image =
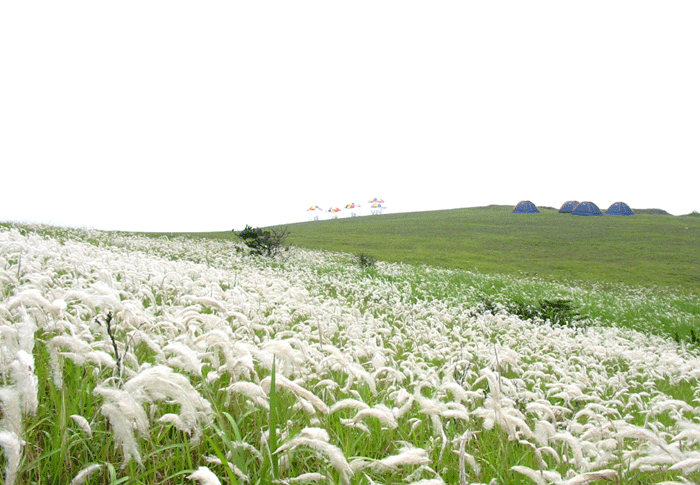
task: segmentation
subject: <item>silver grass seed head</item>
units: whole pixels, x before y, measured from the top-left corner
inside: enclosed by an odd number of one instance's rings
[[[196,471],[186,477],[186,478],[190,480],[194,480],[198,481],[200,485],[221,485],[221,483],[217,476],[207,467],[201,465]]]
[[[126,465],[129,461],[133,459],[142,466],[142,461],[138,444],[134,435],[132,421],[114,404],[109,402],[102,405],[100,409],[101,414],[108,418],[114,435],[115,447],[121,445],[123,456],[123,464]]]
[[[319,483],[330,480],[327,476],[316,472],[309,472],[311,473],[306,473],[296,476],[298,477],[289,478],[288,481],[290,483]]]
[[[416,448],[412,446],[405,446],[400,449],[398,454],[384,458],[373,463],[372,467],[378,470],[389,469],[395,469],[400,466],[419,465],[429,464],[431,461],[426,450],[420,448]]]
[[[38,378],[34,373],[34,360],[33,355],[28,353],[24,350],[19,350],[14,361],[10,364],[11,374],[15,382],[15,386],[19,390],[22,408],[22,412],[26,415],[34,415],[38,407]]]
[[[103,468],[104,465],[98,464],[93,464],[88,466],[80,471],[76,475],[70,483],[70,485],[82,485],[94,474]]]
[[[0,445],[3,449],[6,460],[5,477],[5,485],[13,485],[15,484],[19,468],[22,447],[25,445],[24,441],[20,439],[18,435],[12,431],[0,431]]]
[[[81,428],[81,429],[88,437],[92,438],[92,430],[90,425],[86,418],[82,417],[84,416],[74,414],[69,417]]]
[[[21,407],[21,398],[20,393],[15,385],[11,387],[7,386],[0,388],[0,409],[2,412],[2,417],[0,420],[0,425],[3,429],[20,436],[22,435],[23,425]]]

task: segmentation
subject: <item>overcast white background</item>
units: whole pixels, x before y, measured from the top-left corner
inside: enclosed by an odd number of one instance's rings
[[[5,1],[0,4],[0,220],[29,221],[119,230],[186,231],[221,230],[307,220],[306,208],[315,203],[327,207],[383,197],[389,211],[427,210],[497,204],[514,205],[522,199],[557,208],[568,199],[591,200],[604,209],[619,199],[636,208],[661,208],[677,215],[699,210],[698,183],[700,151],[700,1],[622,1],[316,1],[200,2],[130,0],[115,2],[47,2]]]

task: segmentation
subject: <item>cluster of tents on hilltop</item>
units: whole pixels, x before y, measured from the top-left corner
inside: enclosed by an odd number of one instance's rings
[[[571,200],[564,203],[559,210],[560,213],[569,213],[574,215],[587,216],[602,216],[604,214],[595,203],[588,201],[578,202],[580,201]],[[605,211],[605,215],[631,216],[635,214],[625,202],[615,202]],[[535,204],[528,200],[525,200],[518,203],[512,212],[516,214],[532,214],[540,212],[535,205]]]

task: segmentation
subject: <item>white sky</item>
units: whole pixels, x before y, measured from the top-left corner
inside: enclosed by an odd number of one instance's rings
[[[515,203],[523,199],[557,208],[568,199],[592,200],[603,209],[621,199],[634,208],[661,208],[678,215],[700,209],[700,1],[682,1],[381,1],[209,1],[203,2],[127,0],[116,1],[0,1],[0,219],[122,230],[187,231],[224,230],[306,220],[308,205],[339,206],[380,197],[396,212]]]

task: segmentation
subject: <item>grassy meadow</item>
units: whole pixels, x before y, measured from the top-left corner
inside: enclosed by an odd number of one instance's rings
[[[3,484],[363,484],[538,484],[569,485],[595,483],[679,485],[700,482],[700,303],[694,271],[698,256],[699,219],[693,216],[575,217],[548,212],[519,217],[493,207],[429,213],[388,215],[290,225],[293,247],[273,258],[253,257],[231,232],[189,235],[143,235],[0,223],[0,462]],[[378,257],[376,264],[358,265],[358,252]]]
[[[590,217],[561,214],[558,210],[541,208],[541,214],[517,215],[511,213],[512,207],[491,206],[485,207],[410,213],[390,214],[310,222],[290,225],[291,243],[300,247],[357,253],[365,252],[383,261],[411,264],[425,264],[490,274],[497,273],[540,277],[545,279],[603,283],[621,283],[633,286],[651,286],[668,287],[700,293],[700,217],[696,215],[678,216],[639,213],[630,217],[611,216]]]

